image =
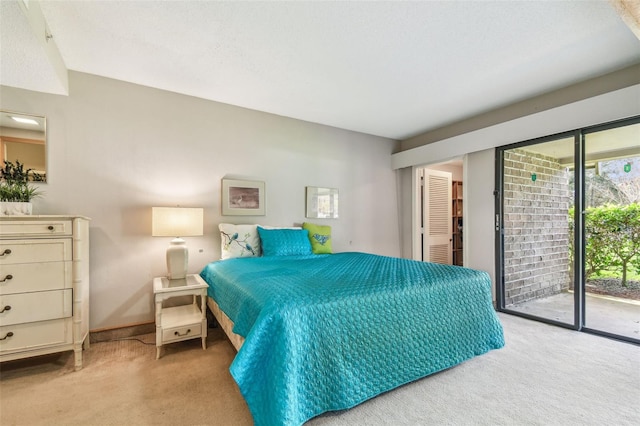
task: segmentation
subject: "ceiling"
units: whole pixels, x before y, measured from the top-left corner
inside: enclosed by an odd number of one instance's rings
[[[67,94],[66,69],[93,74],[308,121],[400,140],[497,108],[633,65],[640,62],[640,41],[608,1],[439,1],[349,2],[76,1],[1,0],[0,5],[0,84],[50,93]],[[24,10],[36,10],[39,6],[49,31],[38,34],[29,28],[38,26],[25,17]]]

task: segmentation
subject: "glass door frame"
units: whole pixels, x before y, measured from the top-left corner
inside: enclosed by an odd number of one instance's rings
[[[632,343],[640,344],[640,340],[604,331],[586,327],[585,302],[586,292],[585,251],[586,241],[584,233],[585,193],[585,172],[586,168],[585,153],[585,139],[587,134],[640,123],[640,116],[624,119],[524,141],[499,147],[495,151],[495,187],[494,191],[495,213],[494,233],[495,239],[496,304],[497,311],[506,313],[578,331],[582,331]],[[574,270],[573,280],[574,288],[573,301],[574,305],[573,324],[522,312],[507,308],[505,304],[504,225],[504,153],[509,150],[572,137],[574,142],[574,250],[573,266]]]
[[[574,256],[574,265],[573,324],[555,320],[507,308],[505,304],[505,290],[504,247],[504,204],[503,200],[504,188],[504,155],[505,151],[562,139],[573,138],[574,150],[574,162],[576,169],[576,190],[579,186],[578,177],[581,173],[578,169],[578,163],[584,163],[580,161],[575,161],[576,158],[584,158],[581,149],[581,137],[579,131],[570,131],[498,147],[495,151],[495,163],[496,167],[494,196],[495,202],[495,226],[494,233],[495,237],[496,299],[496,307],[498,311],[575,330],[579,330],[583,313],[580,308],[583,291],[580,277],[584,274],[578,267],[584,263],[578,261],[578,252]],[[581,222],[581,215],[577,213],[583,209],[575,209],[574,229],[574,247],[580,247],[577,243],[582,236],[578,229],[582,229]]]
[[[640,339],[635,339],[630,337],[592,328],[586,326],[586,304],[585,295],[586,289],[584,284],[586,283],[585,264],[585,255],[586,239],[584,233],[584,216],[586,204],[585,191],[585,186],[586,142],[587,135],[620,127],[632,125],[640,123],[640,116],[637,116],[629,118],[587,127],[581,129],[581,148],[582,152],[580,180],[580,192],[581,212],[580,216],[581,228],[581,245],[576,247],[581,247],[580,256],[582,260],[582,269],[581,276],[583,285],[581,290],[582,298],[581,326],[580,330],[592,334],[640,345]],[[576,206],[577,206],[578,199],[576,197]],[[576,217],[578,209],[576,208]],[[576,245],[578,241],[576,238]]]

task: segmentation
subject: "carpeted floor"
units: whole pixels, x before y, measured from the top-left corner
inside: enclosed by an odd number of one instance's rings
[[[640,347],[500,314],[505,329],[506,347],[475,358],[453,368],[379,396],[348,411],[326,414],[310,421],[309,426],[331,425],[640,425]],[[228,371],[235,352],[219,329],[210,329],[208,350],[202,351],[198,339],[166,346],[164,357],[155,361],[154,334],[139,336],[147,345],[134,340],[92,344],[91,349],[85,352],[85,367],[79,372],[73,372],[73,357],[71,353],[7,362],[0,365],[0,425],[252,425],[248,409]]]
[[[220,329],[209,329],[207,351],[202,350],[200,340],[196,339],[165,346],[163,358],[155,360],[155,333],[136,337],[150,344],[146,345],[136,340],[126,340],[104,343],[92,343],[90,349],[84,352],[84,368],[77,372],[73,372],[73,356],[71,352],[62,354],[4,363],[0,367],[0,425],[208,425],[251,425],[252,420],[246,404],[227,369],[236,353]]]

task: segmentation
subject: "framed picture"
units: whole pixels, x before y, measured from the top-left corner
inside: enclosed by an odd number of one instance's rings
[[[222,179],[222,215],[237,215],[258,216],[265,215],[265,183],[260,181],[253,181],[226,179]]]
[[[338,189],[332,188],[310,187],[306,187],[306,218],[338,218]]]

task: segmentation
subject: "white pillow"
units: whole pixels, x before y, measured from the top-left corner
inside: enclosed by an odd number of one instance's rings
[[[239,257],[257,257],[261,255],[260,240],[256,224],[237,225],[225,223],[220,223],[219,227],[221,238],[221,259],[227,259]]]

